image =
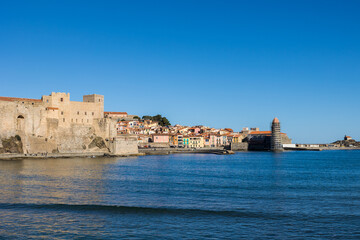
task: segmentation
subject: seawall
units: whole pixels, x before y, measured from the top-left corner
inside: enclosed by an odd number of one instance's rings
[[[232,154],[233,152],[229,150],[227,150],[221,147],[217,148],[203,148],[199,149],[181,148],[147,148],[139,149],[139,153],[142,153],[146,155],[159,155],[178,154],[191,154],[195,153],[210,154]]]

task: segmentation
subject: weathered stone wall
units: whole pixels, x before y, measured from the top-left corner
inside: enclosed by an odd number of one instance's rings
[[[5,138],[0,140],[0,154],[7,153],[22,153],[23,151],[23,147],[22,142],[20,136],[17,135],[17,136],[6,139]]]
[[[123,136],[118,136],[113,139],[110,143],[110,150],[112,154],[117,155],[121,155],[138,154],[137,138],[136,136],[128,135],[121,135]]]
[[[157,143],[151,142],[145,143],[139,142],[138,145],[139,147],[144,148],[148,147],[151,148],[170,148],[170,143]]]
[[[2,152],[10,152],[2,146],[4,141],[6,144],[12,137],[19,136],[21,140],[22,147],[15,151],[25,153],[69,153],[100,152],[109,153],[110,149],[109,143],[116,135],[116,120],[108,119],[103,118],[103,96],[99,95],[90,95],[84,96],[84,102],[74,102],[70,101],[70,95],[63,93],[53,93],[49,96],[43,96],[42,100],[30,99],[10,99],[8,100],[0,99],[0,148]],[[11,152],[14,152],[15,147],[11,147]],[[105,146],[98,144],[100,142],[104,142]],[[96,143],[92,144],[95,138]]]
[[[231,145],[231,150],[234,151],[248,151],[248,143],[246,142],[232,142]]]

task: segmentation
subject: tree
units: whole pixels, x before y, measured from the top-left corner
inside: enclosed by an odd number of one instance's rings
[[[167,126],[171,125],[169,121],[166,117],[162,117],[161,122],[160,120],[160,125],[163,126]]]
[[[152,120],[152,117],[147,115],[146,115],[141,118],[144,120]]]
[[[157,122],[161,126],[167,126],[171,125],[169,121],[166,117],[162,117],[162,115],[158,114],[154,116],[150,116],[146,115],[141,118],[144,120],[151,120]]]

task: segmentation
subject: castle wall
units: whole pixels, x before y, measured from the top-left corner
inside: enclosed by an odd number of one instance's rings
[[[7,140],[12,137],[17,136],[21,138],[23,153],[70,153],[97,152],[101,151],[105,152],[109,152],[110,141],[116,136],[116,121],[111,119],[105,119],[103,111],[104,107],[104,99],[102,95],[88,95],[84,96],[84,102],[78,102],[70,101],[70,94],[62,93],[51,93],[51,95],[42,97],[42,99],[32,99],[0,98],[0,149],[2,145],[2,140]],[[94,139],[102,139],[105,145],[101,144],[91,144]]]
[[[248,143],[246,142],[231,142],[230,146],[232,151],[247,151],[249,146],[248,147]]]
[[[111,152],[116,155],[121,155],[136,154],[138,153],[137,138],[136,136],[117,136],[112,142],[111,140],[110,146]]]

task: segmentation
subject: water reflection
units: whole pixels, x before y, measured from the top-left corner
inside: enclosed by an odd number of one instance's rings
[[[70,203],[84,200],[92,202],[101,202],[104,185],[104,175],[109,164],[113,164],[118,160],[107,158],[101,159],[81,158],[67,159],[39,159],[12,161],[0,161],[0,181],[1,191],[0,202],[44,203]]]

